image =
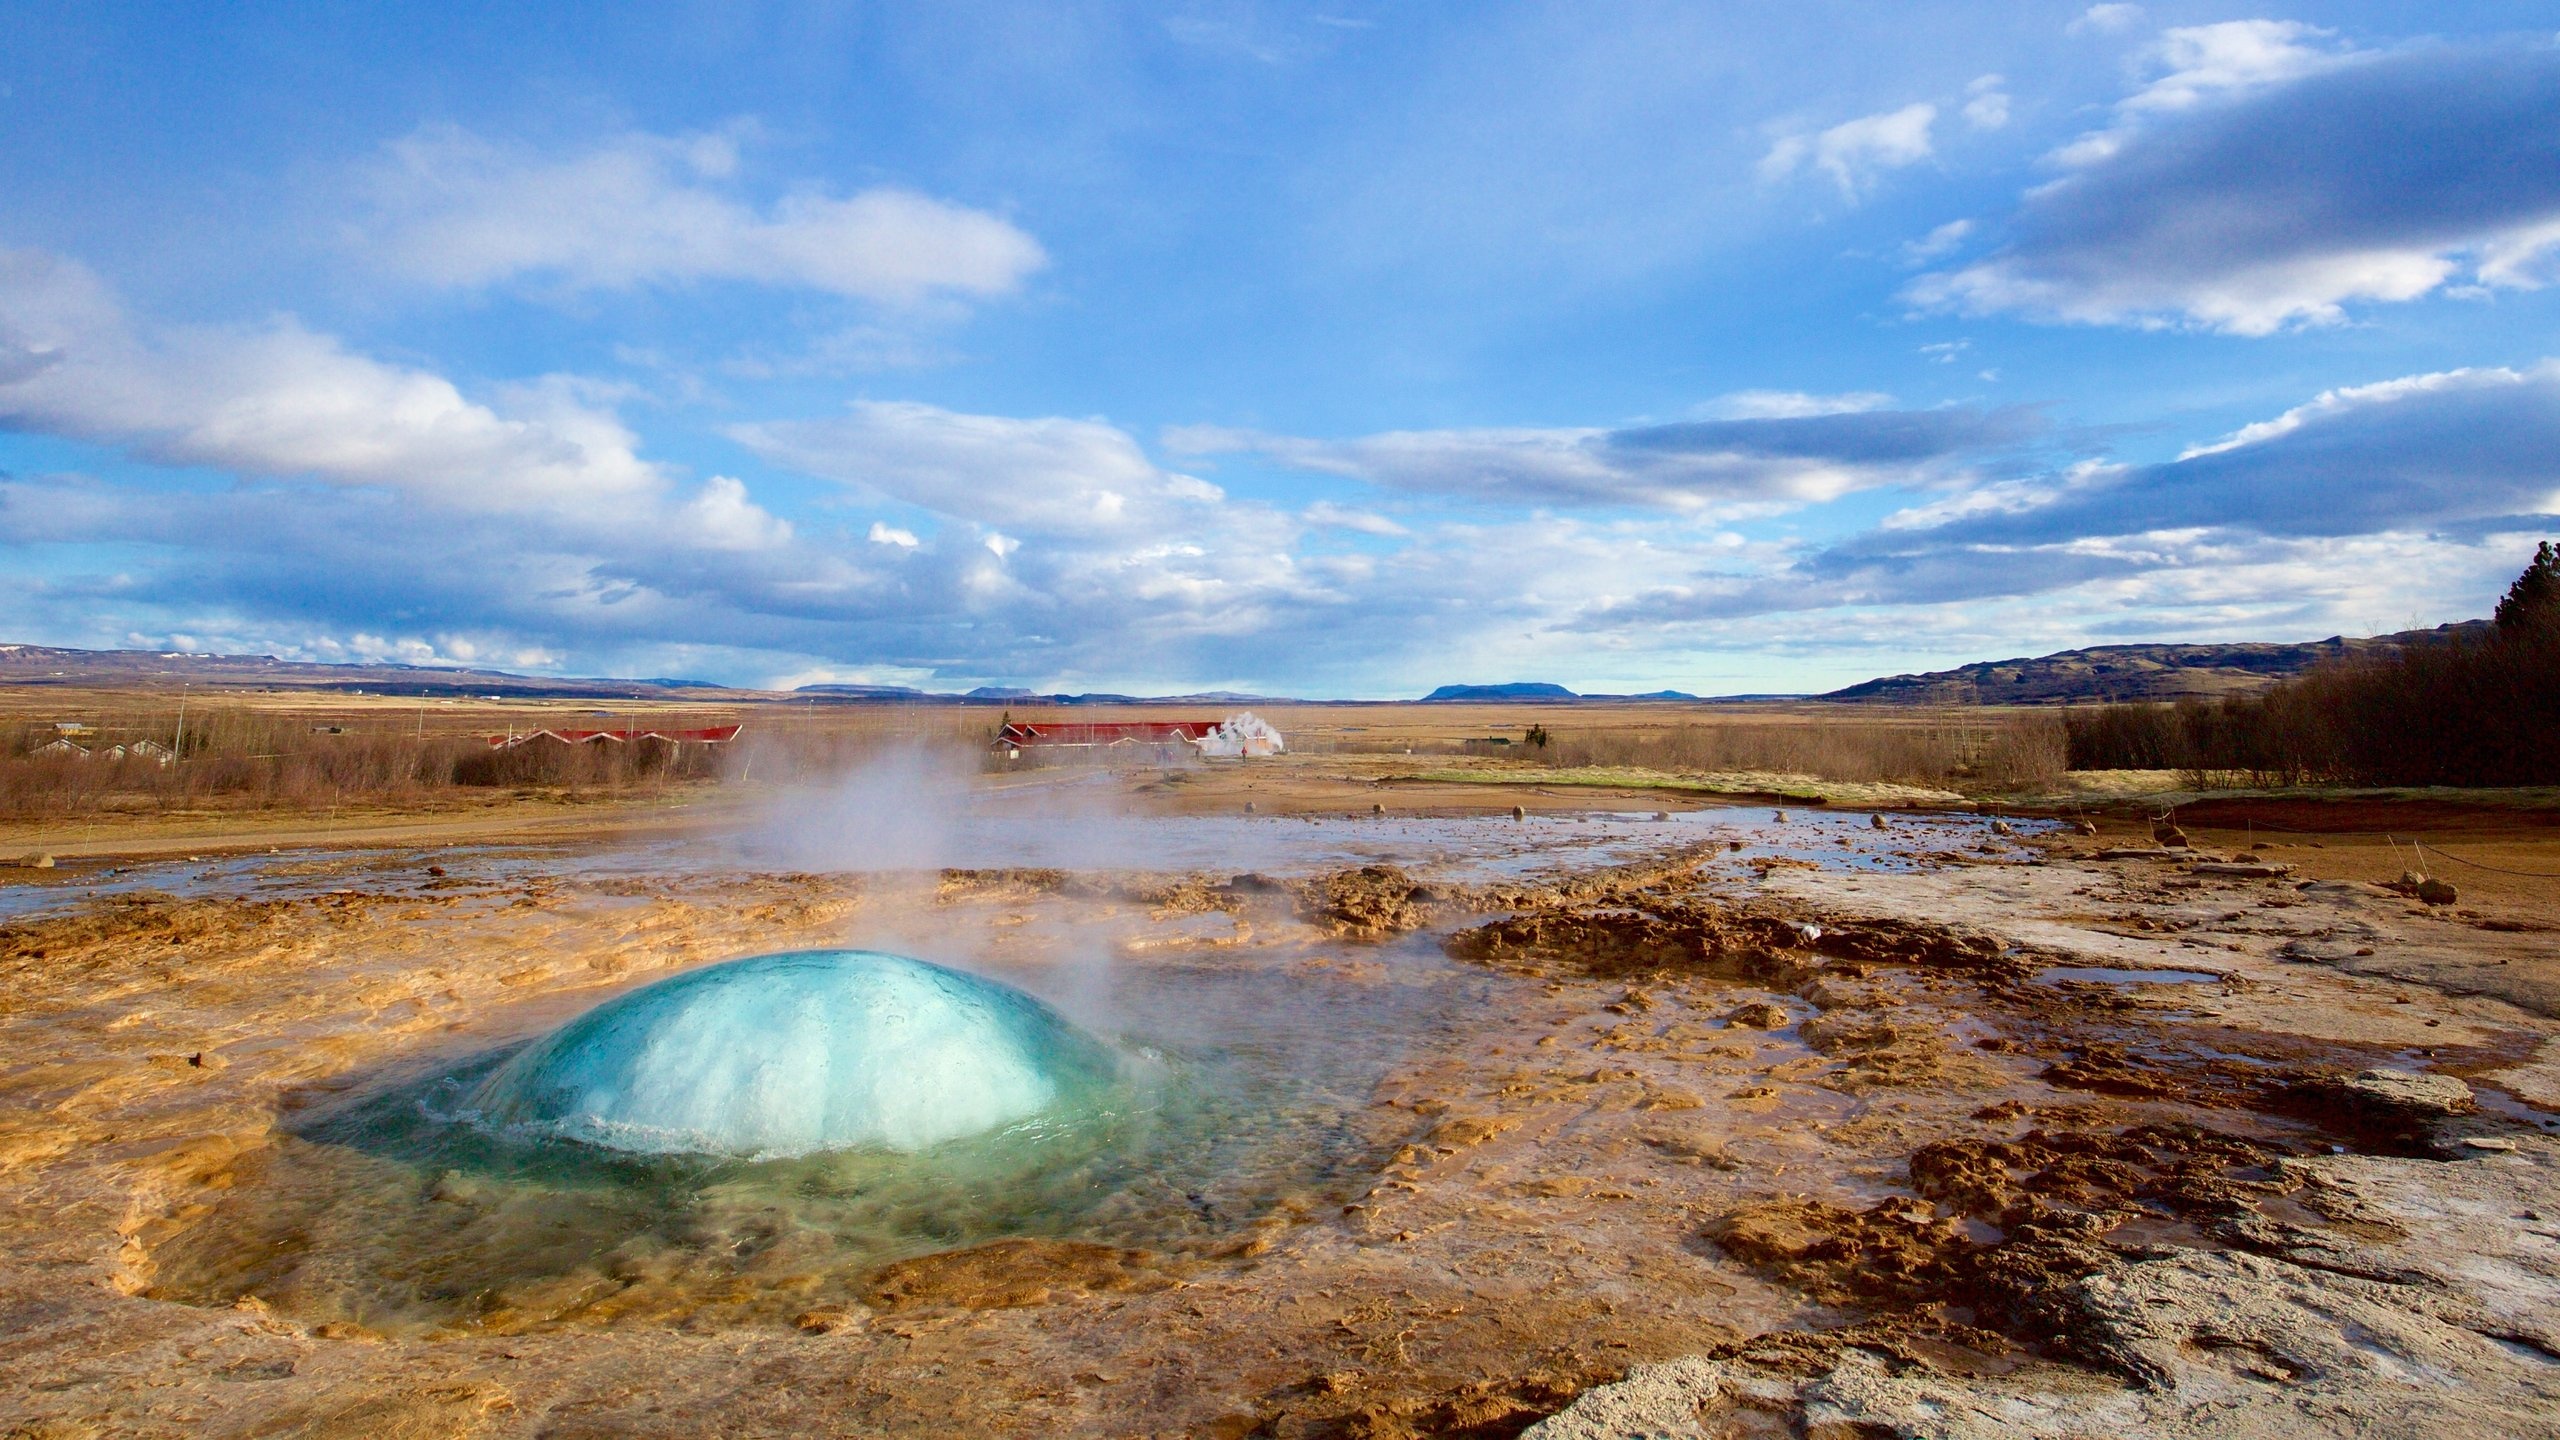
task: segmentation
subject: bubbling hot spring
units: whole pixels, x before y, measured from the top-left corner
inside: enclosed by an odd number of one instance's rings
[[[307,1110],[205,1219],[153,1248],[155,1297],[224,1306],[250,1295],[310,1323],[347,1322],[392,1334],[502,1333],[561,1325],[786,1323],[812,1306],[860,1300],[869,1273],[894,1260],[1013,1238],[1079,1239],[1173,1255],[1217,1255],[1270,1216],[1331,1208],[1362,1187],[1404,1132],[1378,1129],[1370,1090],[1426,1034],[1452,1026],[1497,981],[1422,944],[1397,948],[1390,970],[1360,973],[1224,953],[1214,965],[1158,960],[1113,971],[1106,1039],[1010,984],[919,960],[866,950],[798,951],[718,964],[667,977],[599,1004],[518,1048],[440,1061]]]
[[[905,957],[859,949],[774,954],[707,967],[652,984],[597,1007],[516,1055],[479,1085],[467,1108],[501,1130],[556,1137],[625,1152],[774,1159],[861,1148],[910,1153],[1048,1114],[1102,1094],[1119,1075],[1113,1053],[1033,997],[997,982]]]

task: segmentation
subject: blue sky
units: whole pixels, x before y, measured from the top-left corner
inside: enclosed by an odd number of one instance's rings
[[[826,681],[1397,696],[1449,681],[1554,680],[1585,690],[1785,691],[2079,644],[2353,634],[2483,615],[2560,508],[2560,34],[2546,5],[1468,5],[664,5],[233,7],[0,5],[0,640],[793,683]]]

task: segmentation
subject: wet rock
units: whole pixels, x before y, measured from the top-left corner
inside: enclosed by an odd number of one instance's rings
[[[1430,895],[1400,868],[1389,865],[1372,865],[1339,872],[1317,882],[1310,906],[1316,916],[1340,933],[1358,938],[1379,938],[1420,928],[1428,919],[1421,906]]]
[[[1076,1241],[1023,1239],[1007,1241],[924,1256],[881,1267],[867,1281],[864,1297],[873,1309],[887,1312],[922,1308],[999,1309],[1041,1306],[1065,1295],[1104,1292],[1144,1292],[1168,1288],[1177,1283],[1148,1252]]]
[[[2365,1119],[2388,1121],[2422,1120],[2470,1114],[2477,1106],[2470,1086],[2456,1077],[2377,1067],[2347,1077],[2321,1077],[2296,1086],[2298,1093],[2341,1106]]]
[[[1727,1025],[1739,1028],[1767,1030],[1783,1028],[1792,1021],[1789,1013],[1780,1005],[1768,1001],[1741,1005],[1725,1017]]]
[[[1878,813],[1871,816],[1871,827],[1879,831],[1889,829],[1889,823],[1883,814]]]
[[[2551,1225],[2518,1220],[2560,1175],[2560,1150],[2537,1141],[2529,1153],[2500,1154],[2457,1168],[2468,1179],[2457,1203],[2447,1204],[2446,1167],[2434,1162],[2357,1156],[2283,1163],[2313,1185],[2304,1195],[2315,1224],[2268,1228],[2248,1242],[2270,1253],[2173,1249],[2127,1254],[2088,1250],[2094,1268],[2049,1284],[2044,1335],[2083,1365],[2022,1358],[1989,1367],[1933,1365],[1911,1329],[1883,1320],[1782,1348],[1744,1346],[1636,1370],[1525,1433],[1532,1440],[1602,1440],[1779,1433],[1813,1436],[2065,1439],[2099,1435],[2171,1440],[2372,1434],[2519,1437],[2560,1434],[2560,1272],[2550,1263]],[[1835,1233],[1800,1237],[1767,1216],[1735,1231],[1779,1263],[1826,1265],[1841,1278],[1877,1214]]]
[[[2238,878],[2280,878],[2292,872],[2292,866],[2279,863],[2247,862],[2200,862],[2190,867],[2190,874],[2211,875]]]
[[[866,1320],[863,1312],[849,1307],[829,1306],[808,1310],[794,1317],[793,1325],[802,1332],[815,1335],[831,1334],[864,1328]]]

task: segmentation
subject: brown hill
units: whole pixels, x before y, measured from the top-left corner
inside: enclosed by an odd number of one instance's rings
[[[2220,696],[2257,690],[2323,663],[2400,648],[2410,644],[2484,632],[2489,622],[2471,621],[2374,637],[2339,637],[2300,643],[2142,644],[2094,647],[2035,657],[1983,662],[1944,671],[1893,676],[1865,682],[1815,697],[1825,701],[1895,704],[2056,704],[2107,701],[2149,701]]]

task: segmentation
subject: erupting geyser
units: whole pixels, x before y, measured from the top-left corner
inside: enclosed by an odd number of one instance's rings
[[[768,1158],[856,1148],[914,1151],[1038,1116],[1107,1084],[1117,1069],[1111,1053],[1039,1001],[1000,983],[913,959],[865,950],[780,953],[715,965],[667,979],[604,1003],[513,1057],[478,1087],[470,1107],[502,1129],[545,1133],[624,1151]]]

